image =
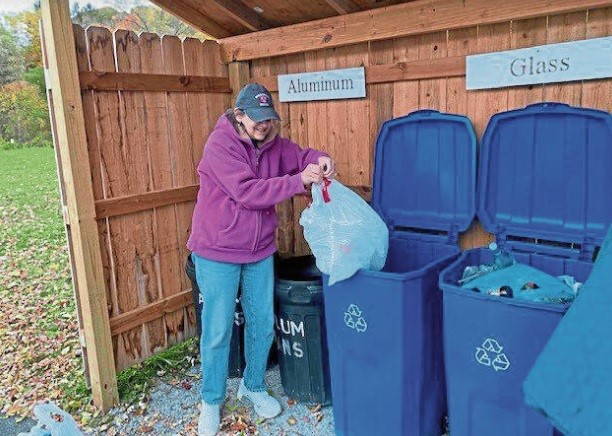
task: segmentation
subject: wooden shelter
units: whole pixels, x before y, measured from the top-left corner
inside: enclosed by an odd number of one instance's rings
[[[282,133],[303,145],[327,150],[338,162],[339,179],[367,198],[371,184],[375,138],[383,121],[425,108],[469,116],[479,137],[490,117],[498,112],[542,101],[556,101],[611,111],[612,85],[611,79],[473,91],[465,91],[465,55],[612,35],[612,3],[608,0],[308,0],[156,0],[152,1],[216,39],[204,42],[159,35],[72,26],[67,0],[44,0],[42,4],[45,59],[64,214],[68,235],[85,357],[95,402],[105,410],[117,402],[116,371],[195,334],[189,281],[184,273],[185,248],[198,181],[195,170],[206,138],[219,115],[226,109],[241,86],[255,80],[277,91],[276,75],[364,65],[368,92],[365,99],[277,103],[282,117]],[[287,256],[308,252],[297,220],[307,201],[300,197],[279,205],[278,251]],[[491,238],[476,222],[462,238],[462,248],[482,245]]]

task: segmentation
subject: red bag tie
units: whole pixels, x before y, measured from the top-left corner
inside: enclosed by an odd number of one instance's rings
[[[329,203],[331,200],[330,195],[329,197],[328,187],[331,183],[332,182],[328,179],[323,177],[323,181],[322,185],[323,185],[322,189],[322,193],[323,199],[325,203]]]

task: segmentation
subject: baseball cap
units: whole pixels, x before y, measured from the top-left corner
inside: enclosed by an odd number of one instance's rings
[[[256,83],[251,83],[242,88],[238,94],[235,106],[245,112],[249,118],[255,122],[259,122],[272,119],[281,120],[278,114],[274,109],[272,96],[268,90],[263,85]]]

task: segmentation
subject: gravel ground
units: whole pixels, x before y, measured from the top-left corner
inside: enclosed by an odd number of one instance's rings
[[[252,434],[282,436],[329,436],[335,435],[332,407],[316,408],[297,403],[284,396],[278,365],[267,371],[266,380],[268,388],[281,403],[283,408],[282,414],[272,420],[260,421],[252,409],[251,403],[247,400],[238,402],[236,395],[240,378],[233,378],[228,381],[227,399],[222,412],[222,430],[217,435]],[[150,398],[144,414],[114,410],[110,412],[114,420],[109,424],[85,433],[87,435],[129,435],[140,434],[163,435],[195,435],[197,431],[197,421],[199,414],[199,380],[195,380],[191,383],[179,383],[175,386],[165,382],[158,382],[152,389]]]
[[[29,418],[22,421],[18,422],[12,417],[7,417],[0,415],[0,435],[5,436],[15,436],[19,433],[28,431],[34,426],[36,422]]]

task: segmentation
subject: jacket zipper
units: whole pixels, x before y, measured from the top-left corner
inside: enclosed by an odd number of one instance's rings
[[[255,238],[254,243],[252,249],[252,253],[256,252],[260,237],[262,224],[262,211],[258,210],[256,217],[256,225]],[[261,152],[260,148],[254,145],[255,151],[256,162],[255,160],[256,168],[256,173],[259,177],[259,164]]]
[[[255,253],[256,250],[259,242],[262,224],[261,222],[262,220],[261,216],[262,212],[263,211],[257,210],[256,221],[255,240],[252,249],[252,253]]]

